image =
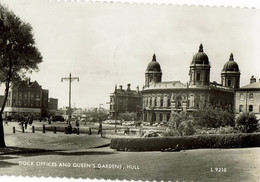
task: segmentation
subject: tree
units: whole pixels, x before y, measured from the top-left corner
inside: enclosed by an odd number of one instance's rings
[[[83,111],[83,113],[86,117],[88,121],[95,122],[105,121],[108,117],[108,115],[109,115],[107,111],[103,109],[99,110],[97,108],[93,110],[90,110],[86,111],[88,110]]]
[[[194,113],[194,115],[197,119],[197,123],[196,124],[202,127],[210,127],[217,128],[221,126],[231,126],[233,127],[235,123],[234,122],[234,115],[231,110],[230,108],[223,108],[219,106],[208,105],[202,108],[201,108]]]
[[[248,113],[248,112],[244,113],[240,113],[237,119],[236,120],[236,126],[241,132],[250,133],[255,132],[258,128],[258,121],[259,121],[256,117],[256,115],[252,112]]]
[[[35,45],[35,41],[33,37],[31,25],[22,21],[19,17],[5,7],[0,4],[0,69],[0,83],[5,85],[4,100],[2,107],[0,111],[0,147],[5,147],[4,133],[3,126],[3,120],[2,116],[6,103],[9,91],[9,87],[25,79],[27,73],[32,73],[32,71],[38,71],[38,64],[42,62],[42,57]]]
[[[132,120],[136,121],[137,119],[137,114],[134,112],[124,112],[126,113],[121,113],[119,114],[119,118],[117,118],[125,121],[132,121]]]
[[[187,121],[192,120],[192,116],[187,112],[183,111],[179,113],[175,112],[172,113],[171,116],[169,123],[169,127],[172,128],[178,129],[176,128],[178,128],[180,123],[184,121]]]

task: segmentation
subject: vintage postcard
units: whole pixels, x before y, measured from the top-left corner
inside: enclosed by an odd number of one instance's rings
[[[260,74],[259,70],[260,64],[260,9],[199,6],[105,2],[26,0],[0,0],[0,145],[0,180],[20,176],[14,181],[37,177],[30,180],[45,181],[50,177],[57,181],[115,180],[191,182],[204,181],[260,181]]]

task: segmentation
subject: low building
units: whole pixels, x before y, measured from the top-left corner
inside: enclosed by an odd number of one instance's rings
[[[253,112],[258,116],[256,117],[260,118],[260,79],[258,83],[256,80],[256,77],[255,79],[253,75],[250,80],[250,84],[244,86],[237,90],[235,94],[235,113],[238,114],[241,112]]]

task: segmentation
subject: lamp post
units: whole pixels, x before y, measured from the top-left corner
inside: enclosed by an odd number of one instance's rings
[[[79,81],[79,77],[71,77],[71,73],[70,72],[69,77],[67,77],[61,78],[61,82],[63,82],[65,79],[65,81],[69,81],[69,103],[68,118],[68,125],[70,125],[71,113],[71,82],[75,80]]]

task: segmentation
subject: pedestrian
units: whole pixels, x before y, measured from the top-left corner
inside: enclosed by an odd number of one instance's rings
[[[31,126],[33,122],[33,118],[31,116],[29,119],[29,123]]]
[[[5,118],[5,125],[9,126],[8,123],[8,118]]]
[[[24,118],[22,116],[21,118],[21,128],[23,128],[24,122]]]
[[[26,128],[27,130],[28,120],[25,120],[25,124],[24,122],[25,126],[25,130]]]
[[[80,121],[76,120],[75,124],[78,129],[79,126],[79,122]]]
[[[99,125],[98,134],[101,134],[102,136],[102,122],[100,120]]]

